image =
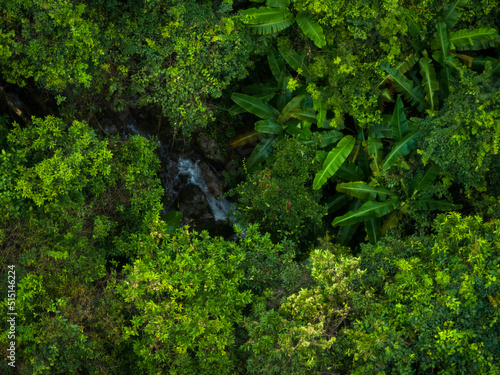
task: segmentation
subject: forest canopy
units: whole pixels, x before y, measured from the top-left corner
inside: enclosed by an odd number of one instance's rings
[[[1,374],[243,374],[500,374],[500,4],[498,0],[375,0],[250,0],[146,0],[134,1],[0,0],[0,324]]]

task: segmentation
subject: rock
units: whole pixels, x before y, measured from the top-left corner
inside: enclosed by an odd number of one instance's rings
[[[198,145],[201,151],[206,158],[218,162],[224,162],[224,158],[220,151],[220,147],[214,139],[208,137],[206,134],[202,133],[198,138]]]
[[[219,178],[213,171],[209,165],[203,162],[199,162],[198,165],[200,172],[201,176],[206,183],[208,189],[211,195],[217,198],[223,194],[223,185]]]
[[[189,224],[192,220],[196,221],[202,219],[206,219],[205,217],[210,210],[206,197],[202,190],[197,186],[192,184],[188,184],[183,187],[177,198],[176,206],[176,210],[177,210],[183,213],[183,224]]]

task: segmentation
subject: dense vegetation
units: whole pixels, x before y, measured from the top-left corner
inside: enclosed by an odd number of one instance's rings
[[[374,1],[292,0],[152,0],[132,1],[0,0],[0,275],[1,351],[6,354],[15,341],[15,365],[2,355],[0,373],[19,374],[500,374],[500,4],[498,0],[378,0]],[[215,143],[217,158],[202,150],[223,171],[226,192],[236,203],[230,219],[236,235],[226,238],[181,225],[181,212],[164,210],[170,198],[159,178],[169,172],[158,156],[156,137],[162,132],[180,150],[210,139]],[[125,134],[129,119],[140,116],[155,129],[152,137]],[[9,312],[16,311],[15,339],[10,337]],[[9,289],[8,271],[15,269],[15,287]]]

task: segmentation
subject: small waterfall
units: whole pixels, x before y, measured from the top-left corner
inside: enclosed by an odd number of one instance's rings
[[[215,220],[218,221],[225,221],[228,213],[231,207],[231,203],[224,198],[220,199],[216,199],[210,192],[205,181],[202,177],[200,169],[198,165],[189,159],[180,157],[177,164],[178,171],[179,171],[174,181],[174,186],[180,175],[188,176],[188,183],[196,185],[202,190],[206,197]]]

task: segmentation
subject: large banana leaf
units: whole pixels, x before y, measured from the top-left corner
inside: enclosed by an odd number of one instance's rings
[[[417,200],[414,204],[414,208],[424,210],[440,210],[444,211],[456,209],[459,209],[463,206],[461,205],[454,204],[444,200],[437,200],[426,198]]]
[[[276,109],[264,102],[260,99],[247,95],[239,93],[233,93],[231,97],[233,101],[246,110],[251,113],[263,119],[271,119],[276,120],[280,114]]]
[[[294,18],[291,12],[286,8],[279,8],[261,7],[259,8],[252,8],[242,11],[241,14],[244,15],[243,22],[245,23],[255,30],[259,35],[268,34],[280,31],[290,26],[294,22]]]
[[[370,137],[375,138],[393,138],[393,132],[391,123],[388,121],[381,122],[383,123],[371,125],[368,129],[368,133]],[[397,102],[396,105],[397,107]]]
[[[348,243],[352,238],[354,234],[355,234],[360,223],[359,222],[349,225],[339,227],[338,238],[338,242],[342,245],[347,245]],[[349,205],[349,211],[354,211],[360,208],[363,203],[363,201],[359,199]]]
[[[438,100],[437,91],[439,91],[439,83],[436,78],[436,74],[430,58],[429,59],[426,52],[424,49],[423,55],[419,61],[420,67],[420,73],[423,78],[423,82],[422,82],[424,89],[427,94],[425,98],[429,104],[431,110],[437,109],[438,105]]]
[[[337,176],[345,180],[350,181],[360,181],[364,179],[365,175],[363,171],[354,163],[346,161],[339,167],[339,168],[335,174]]]
[[[418,110],[422,111],[426,109],[428,105],[425,99],[425,93],[421,87],[414,87],[413,82],[407,78],[397,70],[393,68],[392,69],[388,63],[380,65],[383,70],[390,74],[393,81],[392,81],[397,90],[403,93],[410,103],[417,106]]]
[[[476,69],[484,69],[486,66],[487,62],[490,62],[492,66],[492,75],[500,76],[500,59],[496,59],[489,57],[484,57],[480,56],[473,59],[472,63],[472,67]]]
[[[319,133],[319,135],[321,142],[320,147],[322,148],[327,146],[333,143],[337,142],[341,139],[342,139],[343,135],[341,132],[334,130],[327,130],[329,131],[324,131]]]
[[[448,54],[449,44],[446,23],[441,22],[436,25],[437,32],[436,30],[436,36],[431,43],[431,47],[435,50],[440,50],[441,54],[437,56],[442,56],[438,61],[444,68],[445,64],[445,58]]]
[[[279,48],[279,51],[287,63],[296,71],[301,70],[301,75],[308,79],[312,78],[308,67],[305,57],[300,55],[294,50],[288,47],[283,48]]]
[[[339,192],[344,193],[357,198],[365,200],[371,200],[375,201],[378,198],[383,201],[389,196],[398,196],[393,192],[385,188],[381,187],[373,187],[361,181],[353,182],[343,183],[337,184],[336,189]]]
[[[276,80],[277,81],[279,81],[281,73],[286,71],[285,70],[285,65],[283,60],[274,47],[270,46],[268,49],[268,53],[267,56],[269,65],[272,73]]]
[[[491,48],[495,48],[500,47],[500,37],[498,34],[494,39],[488,40],[476,40],[472,45],[468,45],[461,47],[459,47],[455,48],[459,51],[468,50],[479,50]]]
[[[278,137],[273,135],[265,138],[260,141],[255,148],[247,160],[247,167],[250,173],[265,160],[270,154],[272,150],[272,146]]]
[[[277,122],[280,124],[282,124],[288,120],[291,116],[290,111],[297,108],[301,106],[304,101],[305,97],[305,95],[298,95],[290,100],[285,106],[281,112],[280,116],[278,117]]]
[[[448,28],[452,28],[457,22],[462,13],[459,13],[463,10],[460,8],[464,6],[467,4],[468,0],[454,0],[449,6],[443,13],[441,20],[443,22],[447,25]]]
[[[286,128],[286,132],[291,135],[294,135],[302,139],[309,140],[312,134],[311,130],[307,127],[301,127],[293,125],[291,125]]]
[[[350,225],[370,219],[373,217],[381,217],[397,209],[400,203],[397,198],[393,198],[385,201],[384,202],[370,201],[365,202],[360,208],[354,211],[351,211],[342,216],[336,217],[331,225],[335,226],[341,226]]]
[[[246,144],[254,142],[261,139],[265,135],[255,130],[251,131],[243,134],[235,138],[230,144],[233,148],[242,146]]]
[[[263,133],[270,134],[279,135],[283,134],[283,129],[281,125],[269,119],[265,120],[262,120],[255,123],[255,130],[256,130]]]
[[[317,117],[316,115],[318,127],[322,127],[324,123],[326,120],[327,107],[326,102],[322,99],[324,98],[320,97],[316,99],[313,99],[313,107],[316,112],[317,112]]]
[[[365,221],[365,228],[368,235],[369,240],[371,244],[375,244],[379,241],[381,234],[381,219],[377,217],[373,217]]]
[[[173,234],[176,228],[177,229],[181,225],[183,213],[182,212],[176,211],[168,211],[162,218],[166,225],[166,232],[170,234]]]
[[[418,191],[424,191],[429,188],[434,181],[438,176],[440,172],[439,166],[435,165],[430,165],[426,170],[424,174],[420,180],[415,179],[410,186],[409,194],[412,195]]]
[[[289,111],[289,115],[294,118],[304,121],[310,122],[312,123],[316,123],[316,114],[313,108],[294,108]]]
[[[349,198],[346,194],[342,194],[336,193],[335,195],[331,196],[326,200],[325,204],[327,208],[328,213],[332,213],[349,203]]]
[[[400,95],[398,95],[393,112],[390,123],[392,131],[392,136],[396,141],[400,141],[408,132],[407,120],[406,116],[404,112],[404,106]]]
[[[402,140],[395,144],[393,148],[386,157],[383,161],[381,166],[384,171],[388,169],[399,160],[411,152],[415,147],[415,140],[419,132],[415,131],[405,136]]]
[[[405,74],[408,71],[417,63],[419,59],[418,55],[412,53],[402,62],[395,66],[395,69],[401,73],[401,74]],[[377,88],[382,84],[388,80],[386,79],[392,78],[391,74],[388,74],[377,86]]]
[[[285,7],[290,5],[290,0],[267,0],[266,3],[267,6],[280,8]]]
[[[324,36],[322,27],[314,20],[308,16],[304,14],[299,14],[296,18],[297,23],[301,29],[304,33],[306,35],[312,40],[313,40],[317,47],[321,48],[326,45],[326,41]]]
[[[398,212],[399,211],[392,211],[388,216],[383,222],[381,228],[381,236],[385,236],[386,232],[396,227],[399,221]]]
[[[405,9],[405,14],[404,14],[408,24],[409,30],[411,36],[416,37],[422,30],[422,28],[420,24],[416,21],[416,17],[414,11],[407,9]]]
[[[452,50],[456,49],[458,47],[462,47],[470,45],[474,45],[474,41],[493,40],[498,36],[496,29],[491,28],[481,28],[477,29],[471,30],[466,29],[455,32],[449,33],[448,40],[450,44],[449,48]]]
[[[351,136],[345,136],[337,145],[334,149],[330,151],[325,161],[324,161],[322,169],[316,174],[313,183],[313,189],[316,190],[320,189],[333,174],[337,171],[345,160],[346,160],[354,146],[356,140]]]

